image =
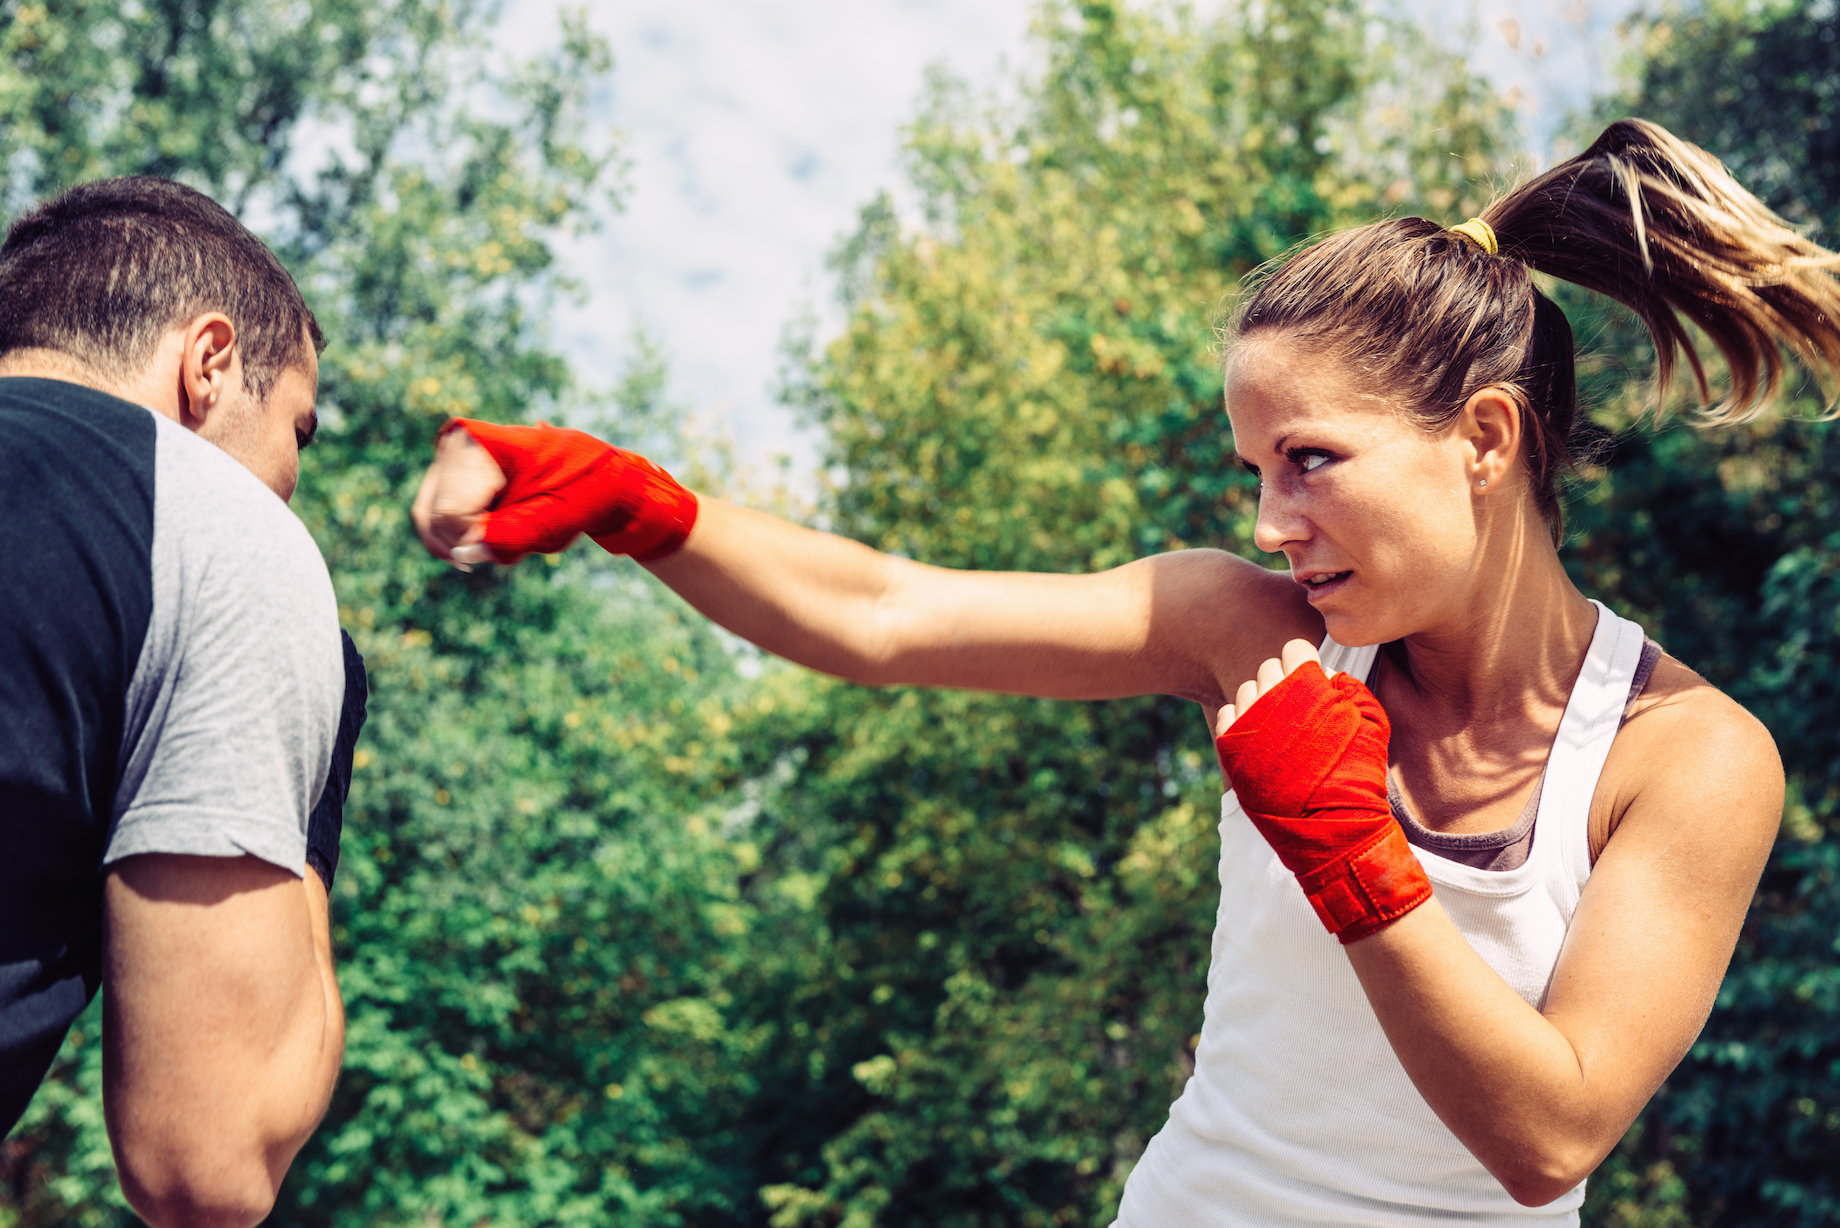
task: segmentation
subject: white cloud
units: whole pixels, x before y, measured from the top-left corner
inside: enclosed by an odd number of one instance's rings
[[[1470,39],[1470,62],[1516,103],[1535,155],[1544,163],[1553,158],[1555,129],[1571,112],[1612,87],[1614,62],[1620,51],[1616,29],[1639,5],[1639,0],[1407,0],[1409,9],[1454,45]]]
[[[585,307],[565,309],[555,321],[556,335],[585,379],[606,383],[617,370],[635,320],[654,330],[670,352],[675,393],[699,412],[728,418],[746,461],[790,452],[798,472],[810,471],[816,450],[772,396],[782,331],[805,305],[826,305],[832,289],[822,259],[878,190],[897,187],[899,129],[913,116],[927,66],[940,62],[977,84],[991,84],[1026,60],[1031,0],[641,0],[600,0],[590,7],[590,23],[611,40],[617,61],[604,118],[629,134],[633,189],[625,211],[608,219],[604,232],[566,246],[565,261],[593,292]],[[1530,133],[1542,147],[1558,117],[1602,86],[1612,27],[1633,0],[1529,0],[1526,8],[1499,0],[1409,0],[1454,43],[1474,31],[1476,62],[1506,90],[1518,87]],[[529,51],[555,38],[557,0],[513,0],[503,21],[501,42],[512,52]],[[1519,48],[1510,47],[1503,30],[1517,31]]]
[[[772,399],[782,331],[804,306],[827,303],[831,290],[821,261],[877,190],[897,187],[899,130],[915,111],[927,66],[940,62],[972,80],[990,81],[1023,51],[1030,6],[1027,0],[793,0],[768,4],[713,0],[640,0],[592,6],[589,21],[613,44],[616,60],[607,118],[629,135],[633,189],[624,212],[609,218],[602,233],[568,246],[567,262],[593,292],[586,308],[565,310],[555,322],[557,335],[585,378],[604,382],[617,370],[633,322],[643,322],[666,342],[677,395],[700,412],[726,415],[748,460],[790,451],[801,470],[813,462],[812,441],[796,437],[791,414]],[[504,23],[511,49],[532,49],[556,31],[554,0],[524,0],[511,6]]]

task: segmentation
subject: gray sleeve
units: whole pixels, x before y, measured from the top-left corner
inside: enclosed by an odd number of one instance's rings
[[[277,496],[225,452],[160,417],[156,451],[152,615],[128,695],[121,772],[104,865],[138,854],[252,855],[298,874],[303,872],[308,815],[325,781],[338,724],[343,675],[336,602],[322,558],[306,529]]]

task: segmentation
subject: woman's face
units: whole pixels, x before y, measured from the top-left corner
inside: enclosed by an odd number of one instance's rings
[[[1470,608],[1479,572],[1478,526],[1471,489],[1475,456],[1457,426],[1434,436],[1404,417],[1398,406],[1311,343],[1281,336],[1254,336],[1236,346],[1227,370],[1226,401],[1238,457],[1262,481],[1255,541],[1260,550],[1285,553],[1295,578],[1337,642],[1355,646],[1394,640],[1461,619]]]

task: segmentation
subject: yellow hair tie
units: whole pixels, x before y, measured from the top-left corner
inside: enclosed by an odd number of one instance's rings
[[[1496,234],[1488,223],[1480,218],[1471,218],[1465,222],[1448,228],[1450,232],[1462,236],[1485,253],[1491,256],[1498,255],[1499,249]]]

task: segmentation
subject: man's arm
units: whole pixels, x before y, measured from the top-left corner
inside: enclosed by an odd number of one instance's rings
[[[300,877],[257,859],[156,854],[129,857],[113,865],[106,886],[106,949],[104,977],[105,1110],[123,1191],[134,1209],[154,1228],[251,1226],[267,1216],[290,1162],[325,1112],[343,1052],[344,1018],[331,958],[326,888],[316,873]]]

